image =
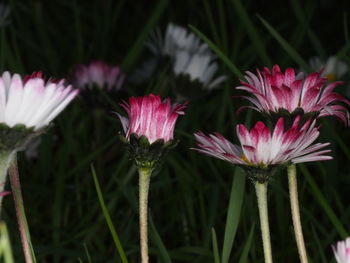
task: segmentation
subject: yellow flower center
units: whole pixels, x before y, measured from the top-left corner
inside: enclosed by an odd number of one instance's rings
[[[336,80],[336,74],[332,73],[328,74],[327,73],[326,77],[330,83],[331,82],[332,82]]]
[[[243,155],[242,153],[241,160],[242,160],[248,164],[248,165],[252,165],[252,164],[247,158],[244,153]]]
[[[249,160],[247,158],[245,155],[246,154],[242,154],[241,159],[243,161],[248,165],[256,167],[259,167],[264,169],[268,167],[268,165],[263,163],[263,162],[256,164],[255,164]]]

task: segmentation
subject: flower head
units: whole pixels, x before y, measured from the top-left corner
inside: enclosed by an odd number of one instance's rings
[[[27,76],[22,79],[17,73],[11,76],[9,72],[4,72],[0,78],[0,151],[16,151],[22,149],[31,139],[42,131],[44,127],[48,125],[72,100],[77,94],[79,90],[72,90],[71,86],[65,86],[63,79],[55,82],[51,81],[45,81],[40,72]]]
[[[164,101],[161,100],[160,96],[151,94],[143,97],[131,97],[128,102],[130,103],[124,102],[120,105],[128,112],[129,119],[118,115],[122,123],[126,138],[129,139],[131,134],[135,134],[138,136],[145,136],[151,144],[158,140],[164,140],[165,143],[173,139],[174,130],[176,121],[179,115],[183,115],[186,104],[171,104],[169,98]]]
[[[253,176],[260,174],[261,178],[253,178],[253,180],[267,180],[265,172],[277,166],[292,163],[298,163],[333,159],[331,157],[323,154],[330,152],[330,150],[319,150],[330,144],[328,143],[321,143],[311,144],[316,140],[319,135],[318,129],[315,125],[315,121],[308,121],[300,128],[300,118],[298,115],[289,129],[285,130],[283,118],[279,118],[272,132],[263,122],[257,122],[255,126],[249,132],[243,124],[237,125],[237,132],[240,145],[234,145],[218,133],[212,134],[208,136],[201,132],[196,133],[197,146],[196,150],[200,152],[229,162],[235,165],[239,165],[247,169],[247,171],[253,171]]]
[[[124,141],[128,143],[130,147],[130,151],[138,166],[150,167],[154,167],[162,156],[171,148],[175,146],[177,142],[174,139],[174,130],[177,119],[179,115],[183,115],[186,104],[171,104],[169,98],[163,101],[161,100],[160,96],[151,94],[143,97],[133,97],[129,98],[129,103],[125,102],[121,103],[121,105],[126,111],[129,117],[129,119],[118,114],[122,124],[125,134]]]
[[[185,50],[191,53],[201,53],[203,54],[211,52],[209,46],[201,41],[194,33],[190,32],[185,28],[181,26],[170,23],[167,26],[164,38],[162,37],[160,32],[158,31],[154,34],[151,41],[146,44],[152,52],[152,53],[157,54],[166,55],[172,58],[176,56],[176,52],[179,50]]]
[[[346,240],[337,242],[336,246],[332,246],[333,251],[336,259],[337,263],[350,263],[350,238],[349,236]]]
[[[6,26],[7,25],[11,22],[10,19],[11,12],[11,8],[8,4],[2,3],[0,3],[0,27]]]
[[[349,122],[349,114],[345,107],[339,104],[340,101],[350,106],[350,102],[340,95],[332,91],[338,85],[342,82],[335,82],[328,84],[326,79],[321,77],[319,72],[313,73],[303,78],[296,77],[294,69],[289,68],[283,73],[278,65],[275,65],[271,72],[268,68],[264,68],[263,71],[257,70],[257,76],[248,71],[245,77],[247,81],[241,81],[241,86],[236,88],[250,92],[251,96],[242,96],[253,104],[252,109],[269,114],[277,114],[282,111],[286,111],[291,114],[301,111],[306,114],[313,114],[319,117],[330,116],[334,116],[346,124]]]
[[[147,79],[155,70],[158,67],[163,70],[165,69],[168,74],[175,89],[175,93],[181,97],[197,97],[200,89],[210,90],[219,86],[226,78],[226,76],[215,77],[219,67],[215,61],[216,57],[210,49],[208,45],[202,41],[193,33],[189,31],[185,28],[171,23],[167,26],[164,38],[159,30],[153,35],[151,40],[147,45],[156,58],[151,59],[136,71],[133,78],[140,80]]]
[[[92,88],[94,85],[101,89],[105,87],[109,90],[115,89],[119,90],[121,87],[126,76],[122,72],[119,66],[112,66],[105,63],[106,62],[96,60],[87,65],[77,65],[73,72],[73,85],[78,88]]]
[[[221,76],[213,79],[218,69],[218,66],[216,62],[214,62],[215,56],[209,53],[205,54],[197,53],[192,53],[188,51],[184,50],[178,50],[176,54],[174,62],[173,69],[175,76],[181,78],[188,77],[189,81],[192,82],[198,81],[204,88],[208,89],[212,89],[219,86],[218,85],[226,79],[226,76]]]
[[[41,73],[36,73],[23,79],[17,74],[11,76],[9,72],[4,72],[0,78],[0,123],[3,123],[10,127],[13,127],[19,124],[29,128],[34,127],[35,131],[49,124],[71,101],[77,94],[79,90],[74,90],[69,86],[65,87],[63,79],[55,83],[50,80],[46,82],[42,77]]]
[[[319,57],[315,57],[311,59],[310,60],[310,65],[313,70],[317,71],[321,71],[321,76],[327,78],[329,82],[331,82],[340,79],[348,70],[348,69],[347,65],[343,62],[339,60],[334,56],[330,56],[326,61],[322,61]]]

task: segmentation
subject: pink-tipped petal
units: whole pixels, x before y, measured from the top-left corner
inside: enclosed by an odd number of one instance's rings
[[[239,141],[241,146],[233,145],[221,135],[217,133],[207,136],[200,132],[195,134],[197,142],[197,150],[210,156],[225,160],[233,164],[236,164],[266,168],[270,165],[277,165],[290,162],[295,163],[317,161],[329,160],[333,157],[324,154],[331,152],[323,149],[330,143],[322,143],[313,144],[319,134],[318,127],[315,127],[315,121],[312,122],[308,121],[300,128],[300,116],[297,116],[289,129],[285,130],[283,118],[279,118],[275,126],[272,131],[262,122],[257,122],[255,126],[250,131],[242,124],[237,125],[236,129]]]
[[[130,97],[128,102],[123,102],[120,104],[126,111],[128,115],[128,119],[117,114],[122,122],[122,123],[126,138],[129,139],[131,134],[135,134],[138,136],[146,136],[149,142],[152,143],[161,139],[167,142],[173,139],[174,131],[176,122],[179,115],[183,115],[187,103],[181,104],[171,104],[169,99],[162,101],[159,95],[152,94],[142,97]]]
[[[343,83],[338,81],[328,84],[326,79],[322,77],[320,72],[316,72],[308,75],[305,72],[302,77],[299,73],[296,77],[294,69],[289,68],[283,73],[278,65],[275,65],[271,71],[265,67],[263,71],[258,70],[256,75],[250,72],[246,72],[245,81],[241,81],[237,89],[243,90],[249,93],[249,96],[243,96],[255,105],[253,109],[269,114],[272,112],[278,113],[282,108],[292,114],[296,109],[301,108],[306,113],[318,113],[318,117],[333,116],[341,120],[343,123],[348,124],[346,117],[348,110],[342,107],[343,116],[337,111],[333,110],[333,106],[344,104],[350,105],[350,101],[332,91],[334,88]]]
[[[24,125],[27,127],[33,127],[37,130],[49,124],[68,104],[77,94],[78,90],[72,90],[70,86],[65,87],[62,80],[58,81],[52,80],[46,81],[41,72],[36,72],[27,76],[23,79],[18,74],[14,74],[13,77],[6,71],[0,79],[0,122],[5,123],[10,127],[20,124]]]

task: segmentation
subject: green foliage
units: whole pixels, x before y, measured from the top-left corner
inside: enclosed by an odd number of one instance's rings
[[[14,262],[12,250],[10,241],[7,227],[5,222],[0,222],[0,256],[1,262],[6,263],[12,263]]]
[[[42,69],[47,76],[69,78],[72,66],[98,58],[113,64],[121,64],[129,76],[150,56],[145,47],[145,42],[158,25],[162,33],[169,21],[186,26],[209,45],[218,58],[220,74],[225,74],[228,78],[221,88],[208,92],[200,91],[197,98],[191,100],[184,116],[179,117],[175,138],[180,140],[178,146],[167,155],[161,170],[151,181],[149,202],[150,226],[150,262],[198,263],[263,262],[263,255],[254,189],[241,170],[190,150],[194,145],[193,133],[199,130],[207,132],[219,132],[236,142],[235,129],[237,123],[254,123],[263,117],[248,110],[236,115],[236,110],[247,103],[235,97],[242,95],[233,88],[238,85],[244,71],[280,63],[282,68],[291,66],[309,71],[308,60],[314,56],[326,57],[335,54],[349,64],[348,21],[342,10],[349,10],[349,4],[329,1],[274,1],[267,3],[240,0],[200,1],[91,1],[64,0],[60,1],[28,1],[10,0],[11,11],[9,24],[0,28],[0,69],[25,74]],[[119,98],[113,98],[106,92],[101,92],[101,98],[107,106],[99,116],[79,97],[55,120],[54,124],[42,135],[37,157],[31,159],[21,152],[18,160],[26,213],[37,263],[110,262],[139,263],[138,210],[138,183],[137,172],[124,146],[116,137],[123,127],[111,111],[123,112],[118,103],[132,95],[137,96],[152,92],[175,99],[175,92],[154,75],[148,82],[138,85],[127,81]],[[331,141],[334,160],[316,164],[306,164],[297,168],[302,221],[309,255],[313,262],[331,262],[332,257],[331,245],[349,234],[350,209],[348,205],[350,136],[349,130],[328,118],[320,129],[322,142]],[[271,180],[269,187],[269,202],[272,242],[275,262],[293,263],[298,261],[290,214],[286,172],[281,170]],[[11,251],[4,226],[0,225],[0,256],[8,255],[4,262],[23,262],[12,197],[4,197],[2,219],[7,223],[15,259],[11,261]],[[348,86],[337,87],[339,93],[345,94]],[[348,72],[344,80],[350,79]]]

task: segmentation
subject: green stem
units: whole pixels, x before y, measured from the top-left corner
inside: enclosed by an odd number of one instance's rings
[[[291,209],[293,223],[295,236],[297,244],[300,260],[301,263],[308,263],[308,261],[306,249],[303,235],[301,222],[300,215],[300,211],[298,197],[297,183],[296,172],[296,166],[295,164],[288,166],[288,173],[289,189]]]
[[[0,153],[0,193],[3,193],[6,182],[6,181],[8,170],[9,167],[14,158],[15,154],[14,152],[10,151],[4,151]],[[2,207],[2,203],[3,195],[0,194],[0,212],[1,214]]]
[[[139,168],[139,210],[140,237],[141,259],[141,263],[149,263],[148,248],[148,194],[149,190],[150,178],[152,173],[152,169],[148,168]]]
[[[22,194],[17,165],[17,160],[16,156],[15,156],[11,165],[9,169],[9,174],[11,185],[15,206],[20,235],[21,237],[22,246],[26,263],[33,263],[33,257],[31,244],[29,231],[25,214]]]
[[[259,212],[260,220],[261,232],[262,236],[264,253],[265,263],[271,263],[273,262],[272,257],[271,242],[270,238],[269,221],[268,217],[267,196],[267,182],[263,183],[256,182],[254,183],[257,197]]]
[[[3,257],[3,261],[0,262],[13,263],[14,263],[13,255],[11,245],[7,228],[5,222],[0,221],[0,240],[1,250],[1,254]]]

